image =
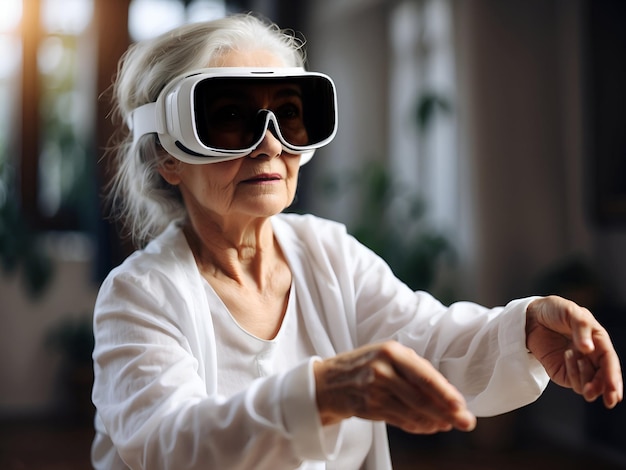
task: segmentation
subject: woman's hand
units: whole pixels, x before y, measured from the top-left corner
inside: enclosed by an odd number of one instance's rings
[[[323,424],[332,424],[353,416],[376,421],[383,421],[411,433],[428,434],[455,429],[470,431],[475,427],[476,419],[467,409],[463,396],[426,360],[418,356],[414,351],[390,340],[385,343],[370,345],[315,363],[314,368],[316,382],[317,402]]]
[[[559,385],[570,388],[590,402],[602,395],[606,408],[612,408],[623,399],[623,381],[619,360],[608,334],[588,310],[560,297],[550,296],[533,301],[527,308],[526,337],[527,347],[542,364],[553,381]]]

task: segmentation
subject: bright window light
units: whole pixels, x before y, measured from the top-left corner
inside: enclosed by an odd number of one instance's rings
[[[157,36],[158,35],[185,23],[185,7],[179,0],[133,0],[130,5],[129,12],[129,32],[132,40],[137,41]]]
[[[57,33],[64,33],[72,35],[78,35],[87,28],[92,19],[94,7],[93,0],[45,0],[42,4],[41,19],[44,29],[49,32]]]
[[[187,8],[187,22],[193,22],[208,21],[224,17],[227,13],[227,9],[224,0],[196,0],[191,2]]]
[[[9,35],[0,33],[0,56],[3,60],[0,60],[0,83],[5,79],[11,77],[18,72],[19,65],[21,64],[21,58],[22,50],[19,38]]]
[[[2,0],[2,5],[0,17],[0,33],[5,32],[12,32],[18,27],[22,14],[22,0]]]

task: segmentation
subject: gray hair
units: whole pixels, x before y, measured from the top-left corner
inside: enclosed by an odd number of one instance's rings
[[[247,14],[239,14],[208,22],[195,23],[182,26],[153,39],[139,42],[131,46],[121,59],[117,77],[112,87],[114,117],[122,124],[113,138],[108,152],[115,157],[114,166],[115,171],[107,190],[107,198],[113,218],[120,220],[136,246],[141,246],[160,234],[172,220],[180,220],[187,216],[178,188],[170,185],[159,174],[158,169],[168,156],[152,135],[143,136],[135,146],[132,142],[132,136],[123,125],[132,111],[143,104],[156,101],[161,90],[172,80],[185,72],[209,66],[219,66],[219,56],[234,50],[258,50],[269,51],[282,59],[286,66],[299,67],[305,63],[304,42],[291,31],[282,30],[276,25]]]

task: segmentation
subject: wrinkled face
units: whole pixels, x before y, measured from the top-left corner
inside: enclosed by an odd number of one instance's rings
[[[194,165],[178,161],[172,157],[160,170],[162,176],[170,183],[179,187],[189,215],[193,219],[222,223],[232,221],[245,223],[249,219],[268,217],[279,213],[292,203],[296,191],[300,157],[283,151],[281,144],[268,129],[260,145],[248,156],[229,161],[202,165]],[[240,90],[232,88],[215,102],[215,107],[210,111],[213,120],[210,131],[218,133],[213,136],[227,144],[230,140],[240,138],[238,134],[241,130],[240,120],[246,118],[247,114],[259,109],[268,109],[282,114],[285,121],[293,124],[294,133],[298,131],[298,114],[301,110],[298,94],[292,85],[286,83],[245,87]],[[286,66],[278,58],[265,51],[231,51],[219,57],[218,63],[213,65],[235,67],[279,67]]]

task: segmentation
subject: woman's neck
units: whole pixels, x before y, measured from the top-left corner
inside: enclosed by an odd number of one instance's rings
[[[184,232],[202,275],[220,277],[225,276],[240,284],[254,283],[260,290],[264,287],[269,275],[278,261],[282,259],[282,255],[275,241],[270,219],[265,217],[244,222],[231,223],[210,221],[203,221],[199,223],[187,222],[184,226]]]

